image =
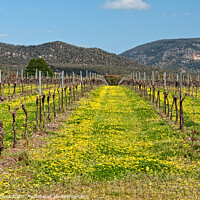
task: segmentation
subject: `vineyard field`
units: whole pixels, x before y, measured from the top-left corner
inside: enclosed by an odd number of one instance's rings
[[[13,195],[19,194],[24,199],[36,198],[41,195],[44,197],[52,196],[58,199],[62,196],[70,199],[99,199],[101,198],[110,199],[197,199],[200,195],[200,172],[199,149],[190,138],[192,138],[194,133],[196,138],[200,139],[198,134],[190,131],[179,131],[176,126],[158,114],[157,109],[144,97],[139,96],[137,92],[132,90],[132,87],[122,86],[100,86],[91,92],[87,98],[82,98],[72,110],[70,115],[66,116],[63,112],[57,117],[62,119],[57,130],[48,134],[48,127],[46,138],[38,136],[38,140],[43,140],[43,145],[33,149],[30,139],[28,147],[19,152],[12,154],[17,161],[17,165],[2,168],[3,173],[0,173],[0,196]],[[191,114],[192,105],[188,103],[191,97],[186,97],[189,99],[185,103],[184,114],[190,116]],[[35,101],[35,95],[27,98],[27,107],[31,110]],[[3,155],[0,164],[5,162],[6,158],[10,155],[9,151]],[[0,104],[2,116],[6,108],[6,104]],[[13,108],[21,101],[19,99],[12,102]],[[7,131],[10,125],[5,125]],[[56,117],[53,123],[56,123],[57,119]]]

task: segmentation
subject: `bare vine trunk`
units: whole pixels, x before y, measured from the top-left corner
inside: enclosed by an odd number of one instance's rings
[[[27,137],[28,129],[28,113],[26,107],[26,105],[22,104],[22,108],[25,114],[25,126],[24,139],[28,138]]]
[[[38,112],[39,102],[39,98],[37,96],[36,103],[36,131],[38,131]]]
[[[42,102],[44,114],[43,129],[44,128],[46,127],[46,113],[45,100],[45,94],[43,94],[42,97]]]
[[[0,119],[0,155],[1,157],[1,153],[4,149],[3,142],[3,136],[4,130],[2,121]]]
[[[12,123],[13,128],[14,136],[13,148],[15,148],[17,143],[16,130],[16,125],[15,127],[16,119],[16,114],[18,109],[19,111],[19,109],[22,105],[23,102],[21,102],[20,106],[16,108],[15,108],[13,112],[11,110],[10,105],[8,105],[9,110],[12,115],[13,119],[13,125]]]
[[[51,118],[50,113],[51,115],[50,110],[50,102],[51,94],[49,89],[49,93],[47,97],[48,107],[48,120],[51,121]]]

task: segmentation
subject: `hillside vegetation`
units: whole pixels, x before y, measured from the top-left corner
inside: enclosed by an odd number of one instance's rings
[[[107,52],[97,48],[84,48],[71,45],[63,42],[58,41],[56,42],[51,42],[39,45],[29,46],[12,45],[3,43],[0,43],[0,68],[4,69],[8,69],[14,71],[17,69],[24,68],[27,66],[31,59],[42,58],[50,65],[52,69],[57,70],[63,69],[68,71],[68,69],[72,71],[76,70],[78,71],[81,69],[88,69],[100,73],[104,74],[112,72],[115,74],[123,73],[127,73],[135,69],[144,69],[143,65],[131,60],[115,54]]]
[[[138,46],[125,52],[121,54],[120,55],[137,61],[145,65],[163,68],[190,70],[195,71],[199,71],[200,61],[200,38],[195,38],[197,39],[177,39],[161,40],[153,42]]]

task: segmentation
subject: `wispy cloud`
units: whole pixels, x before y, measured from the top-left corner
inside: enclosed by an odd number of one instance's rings
[[[190,13],[184,13],[185,16],[190,16],[192,14]]]
[[[0,34],[0,37],[5,37],[9,36],[9,34]]]
[[[109,1],[105,3],[102,7],[105,9],[124,10],[144,10],[150,8],[150,5],[144,2],[142,1],[144,0],[115,0],[113,1]]]
[[[46,30],[47,34],[48,33],[54,32],[51,30]]]

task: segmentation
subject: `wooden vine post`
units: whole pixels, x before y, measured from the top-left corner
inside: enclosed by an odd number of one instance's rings
[[[155,94],[154,96],[155,91],[154,80],[154,71],[152,71],[152,87],[150,87],[150,102],[151,100],[151,90],[153,89],[152,93],[153,92],[152,98],[152,102],[154,102],[154,98]]]
[[[46,114],[45,101],[45,94],[43,94],[42,97],[42,102],[44,114],[44,117],[43,128],[47,127],[46,126]]]
[[[23,79],[23,70],[21,70],[21,76],[22,88],[22,96],[24,94],[24,90]]]
[[[39,71],[39,119],[41,125],[42,119],[41,106],[41,71]]]
[[[39,102],[39,98],[37,96],[36,103],[36,131],[38,131],[38,112]]]
[[[81,95],[83,98],[84,95],[83,84],[82,71],[80,71],[80,75],[81,87]]]
[[[76,98],[75,91],[75,75],[73,71],[73,101],[76,101],[76,99],[75,96]],[[72,101],[72,103],[73,103],[73,102]]]
[[[86,70],[86,75],[84,83],[84,92],[86,92],[86,85],[88,78],[88,70]]]
[[[143,86],[144,90],[143,93],[144,91],[144,96],[146,96],[146,72],[144,72],[144,81]]]
[[[2,121],[0,119],[0,155],[1,157],[1,153],[4,149],[3,142],[3,136],[4,130]]]
[[[17,143],[16,133],[16,129],[15,125],[16,121],[16,116],[17,110],[19,110],[23,103],[22,101],[20,105],[18,106],[20,107],[15,108],[13,112],[11,110],[10,105],[8,105],[9,110],[12,115],[13,119],[13,125],[14,137],[13,148],[15,148]]]
[[[36,68],[35,76],[36,86],[36,91],[38,87],[38,73]]]
[[[165,115],[166,113],[166,103],[168,95],[168,93],[166,91],[166,72],[164,72],[164,102],[163,111]],[[168,110],[169,110],[169,109],[168,108]]]
[[[90,83],[90,90],[92,87],[92,75],[90,71],[89,85]]]
[[[182,73],[180,73],[180,130],[182,130],[182,122],[183,117],[182,114],[183,116],[182,110],[183,110],[182,106],[183,108],[182,103]]]
[[[63,109],[63,99],[64,85],[64,71],[62,71],[62,82],[61,87],[62,85],[61,98],[61,109]]]

